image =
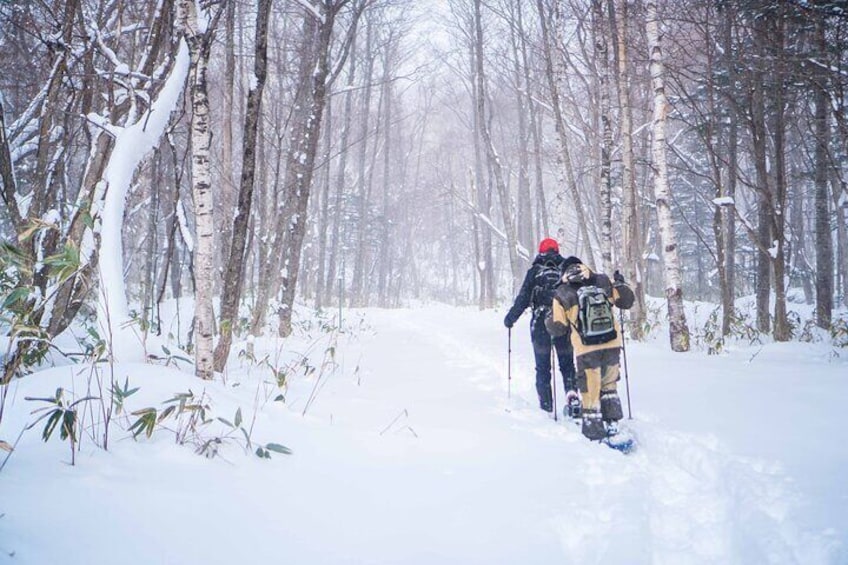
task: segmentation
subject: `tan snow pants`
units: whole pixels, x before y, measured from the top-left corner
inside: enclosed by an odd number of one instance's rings
[[[617,382],[620,378],[619,357],[619,349],[617,348],[596,351],[577,357],[577,375],[578,383],[581,393],[584,410],[600,409],[600,396],[602,391],[615,391],[617,387]]]

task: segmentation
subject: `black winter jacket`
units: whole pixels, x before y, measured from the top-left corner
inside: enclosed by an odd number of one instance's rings
[[[560,277],[568,265],[581,262],[578,258],[571,256],[564,259],[559,253],[553,252],[542,253],[538,254],[526,274],[520,290],[504,320],[504,324],[511,328],[526,309],[531,306],[533,310],[531,324],[532,326],[538,317],[542,319],[551,306],[553,295],[543,296],[540,291],[544,290],[544,281],[539,277],[547,263],[553,263],[559,269]]]

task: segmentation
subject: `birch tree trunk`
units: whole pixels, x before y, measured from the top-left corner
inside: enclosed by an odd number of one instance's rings
[[[663,273],[670,328],[670,342],[673,351],[682,352],[689,350],[690,338],[684,310],[679,258],[670,205],[671,193],[668,181],[665,140],[666,117],[670,106],[666,99],[664,81],[664,66],[656,0],[647,0],[646,5],[646,30],[650,55],[650,71],[653,93],[652,153],[654,174],[654,189],[663,259]]]
[[[604,0],[592,0],[592,27],[594,38],[594,47],[595,63],[598,67],[599,77],[598,83],[600,104],[600,117],[602,132],[599,189],[601,221],[601,254],[604,273],[612,274],[613,270],[612,243],[611,162],[612,141],[611,120],[610,122],[611,106],[609,88],[609,64],[607,34],[607,28],[604,7]]]
[[[214,32],[212,28],[201,29],[198,21],[197,6],[193,0],[181,0],[178,6],[178,20],[188,46],[190,55],[189,84],[192,111],[190,121],[191,153],[191,177],[196,229],[194,253],[195,301],[194,337],[195,345],[195,375],[204,379],[212,379],[214,375],[213,350],[214,328],[213,293],[214,269],[214,233],[212,185],[210,166],[210,154],[211,138],[207,73],[212,40]]]
[[[561,45],[564,33],[562,19],[558,5],[554,8],[553,24],[556,28],[553,40],[549,31],[548,14],[541,0],[536,1],[539,14],[542,33],[542,43],[545,62],[545,72],[551,95],[551,100],[559,146],[557,157],[559,184],[552,207],[553,211],[552,220],[557,229],[557,238],[562,244],[567,238],[564,228],[567,216],[566,199],[566,191],[570,190],[576,213],[577,228],[584,247],[583,261],[590,266],[594,266],[594,260],[585,213],[572,166],[572,162],[566,130],[566,125],[561,105],[560,94],[560,81],[564,80],[565,73],[561,61],[561,57],[557,56],[555,65],[552,45],[552,41],[556,41],[557,45]]]
[[[643,277],[644,270],[640,229],[641,224],[634,164],[633,129],[632,108],[630,98],[630,76],[628,68],[628,0],[615,0],[610,6],[615,34],[617,71],[616,79],[620,115],[622,167],[622,239],[624,254],[625,276],[635,295],[635,302],[629,313],[631,322],[629,329],[631,337],[636,340],[643,340],[646,321],[645,292]]]
[[[223,371],[231,348],[233,328],[238,316],[238,309],[243,288],[247,241],[253,197],[255,178],[257,141],[262,98],[267,75],[267,53],[268,23],[272,4],[272,0],[258,0],[255,30],[254,55],[254,79],[248,93],[243,135],[242,166],[236,216],[233,221],[232,238],[229,261],[225,272],[220,311],[220,338],[214,352],[214,365],[216,371]]]

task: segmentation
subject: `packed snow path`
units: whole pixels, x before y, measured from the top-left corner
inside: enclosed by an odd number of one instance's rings
[[[141,445],[122,440],[108,453],[87,449],[74,469],[58,462],[66,455],[58,441],[43,445],[32,431],[0,478],[0,562],[13,550],[12,563],[378,563],[382,564],[493,563],[845,563],[848,503],[843,486],[846,467],[844,448],[812,435],[835,426],[845,392],[844,363],[821,357],[798,362],[799,347],[787,346],[752,357],[754,351],[714,359],[701,354],[673,355],[659,344],[631,345],[629,358],[638,453],[627,456],[584,440],[575,426],[553,421],[536,407],[531,348],[524,318],[513,331],[512,397],[507,398],[506,335],[498,313],[437,307],[402,311],[369,310],[349,317],[350,330],[341,338],[336,356],[340,366],[319,381],[292,376],[286,404],[270,403],[258,412],[254,436],[286,444],[296,453],[266,461],[243,457],[237,447],[209,462],[159,435]],[[226,418],[240,405],[247,413],[257,393],[257,369],[246,366],[227,375],[227,384],[206,387]],[[143,366],[120,367],[156,400],[198,384],[189,377]],[[67,377],[67,368],[41,374],[47,390],[21,390],[18,397],[45,392]],[[776,412],[786,397],[798,399],[793,415]],[[815,366],[818,380],[813,386],[798,373]],[[270,341],[257,344],[258,351],[279,347]],[[26,419],[17,399],[14,417]]]

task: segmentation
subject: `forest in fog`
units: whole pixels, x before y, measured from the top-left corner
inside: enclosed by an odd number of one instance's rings
[[[0,0],[0,232],[0,294],[3,329],[10,337],[1,384],[39,363],[55,338],[74,324],[101,324],[119,346],[121,331],[163,333],[159,308],[170,300],[192,300],[191,342],[178,344],[195,358],[196,374],[207,379],[226,365],[233,339],[291,333],[297,305],[317,309],[376,306],[396,309],[422,299],[492,309],[511,299],[543,237],[556,237],[564,255],[575,255],[598,271],[620,270],[637,295],[628,330],[637,340],[648,325],[648,296],[666,300],[673,350],[687,350],[690,340],[682,300],[714,303],[716,336],[754,330],[781,342],[796,338],[812,324],[834,332],[848,323],[832,314],[848,305],[848,21],[841,2],[787,0],[51,0]],[[814,303],[814,320],[799,320],[787,312],[788,301]],[[747,320],[734,305],[741,296],[756,300],[756,318]]]

